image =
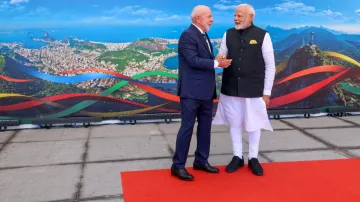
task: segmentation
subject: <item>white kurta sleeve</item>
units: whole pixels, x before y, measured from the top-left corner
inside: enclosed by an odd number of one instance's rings
[[[262,46],[262,52],[265,64],[265,79],[263,95],[271,95],[271,93],[273,86],[276,70],[275,62],[274,53],[272,42],[269,34],[267,32],[264,37],[264,40]]]
[[[228,49],[227,50],[226,39],[226,31],[223,36],[222,40],[218,54],[223,54],[227,55]]]

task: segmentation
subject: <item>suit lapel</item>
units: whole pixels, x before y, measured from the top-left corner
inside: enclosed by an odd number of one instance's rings
[[[213,52],[209,37],[207,36],[209,35],[205,34],[206,38],[204,36],[196,26],[192,25],[191,24],[192,29],[194,29],[200,39],[200,41],[202,41],[205,48],[208,52],[213,59],[214,57],[212,53]],[[209,44],[208,46],[207,39],[209,43]],[[209,48],[210,45],[211,51]]]

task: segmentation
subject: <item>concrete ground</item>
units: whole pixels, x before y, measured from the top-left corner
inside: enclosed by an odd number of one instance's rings
[[[0,202],[71,202],[76,201],[107,202],[124,201],[120,176],[121,171],[170,168],[172,162],[171,157],[174,152],[176,136],[179,126],[179,122],[167,123],[152,123],[132,125],[105,125],[91,126],[87,128],[64,128],[15,130],[0,132]],[[261,162],[270,162],[352,158],[360,157],[360,116],[332,117],[326,117],[309,118],[311,119],[299,118],[271,120],[275,132],[263,132],[260,147],[259,158]],[[225,165],[232,159],[232,152],[231,141],[228,128],[223,126],[214,126],[212,132],[211,154],[210,161],[213,165]],[[196,135],[192,141],[187,165],[191,166],[196,143]],[[248,140],[247,135],[244,133],[244,156],[247,160]]]

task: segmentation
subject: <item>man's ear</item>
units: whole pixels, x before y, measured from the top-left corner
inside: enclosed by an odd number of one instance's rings
[[[250,20],[252,23],[254,19],[254,15],[252,14],[250,14]]]

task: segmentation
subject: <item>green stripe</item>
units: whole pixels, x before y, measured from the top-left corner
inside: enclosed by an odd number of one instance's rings
[[[41,118],[57,118],[66,116],[72,114],[92,105],[96,103],[98,101],[84,101],[82,102],[77,104],[61,112],[54,114],[46,116],[42,116]],[[154,72],[146,72],[135,75],[131,78],[135,79],[139,79],[148,76],[157,76],[157,75],[170,77],[174,78],[178,78],[179,77],[175,74],[170,73],[166,72],[152,71]],[[128,84],[130,82],[128,81],[121,81],[108,89],[104,91],[99,93],[99,94],[103,96],[107,96],[111,94],[120,88]]]
[[[357,87],[351,86],[343,82],[338,83],[340,84],[341,88],[348,92],[358,95],[360,95],[360,87]]]

